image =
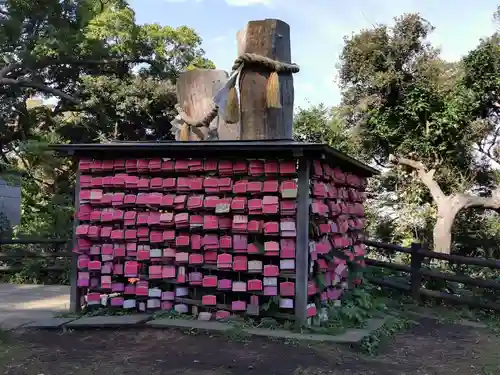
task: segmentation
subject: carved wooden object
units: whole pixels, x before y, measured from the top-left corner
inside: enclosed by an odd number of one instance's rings
[[[181,73],[177,82],[177,94],[178,102],[188,116],[197,121],[201,121],[212,109],[214,104],[213,98],[225,83],[228,77],[228,73],[222,70],[198,69]],[[206,140],[212,139],[217,140],[216,134],[218,133],[218,139],[223,140],[235,140],[239,139],[239,128],[238,124],[226,124],[221,115],[217,116],[210,125],[210,135],[209,128],[202,127],[198,128],[202,133]],[[190,141],[197,141],[202,140],[196,133],[192,131],[190,137]]]
[[[292,74],[280,74],[280,87],[282,108],[266,108],[266,85],[270,72],[263,68],[257,67],[243,68],[240,81],[240,91],[241,95],[240,104],[240,112],[241,140],[291,139],[292,135],[294,91]],[[252,21],[242,30],[237,33],[238,49],[238,55],[245,53],[254,53],[287,63],[291,63],[290,28],[288,24],[280,20],[272,19],[257,21]]]

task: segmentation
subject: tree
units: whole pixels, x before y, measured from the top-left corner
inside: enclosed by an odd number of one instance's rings
[[[330,109],[322,103],[306,109],[300,108],[294,116],[293,135],[295,140],[304,142],[325,143],[334,148],[356,158],[363,160],[368,160],[367,155],[363,154],[363,150],[361,141],[357,134],[346,126],[345,119],[341,108],[335,107]]]
[[[98,106],[100,110],[99,117],[103,117],[107,121],[100,121],[94,114],[86,112],[67,112],[61,120],[58,132],[63,138],[70,139],[74,142],[86,143],[99,141],[104,142],[111,140],[171,140],[170,123],[176,115],[175,106],[177,102],[175,86],[168,80],[147,76],[132,76],[122,78],[111,76],[84,77],[80,95],[83,106],[89,108]]]
[[[363,138],[366,150],[380,165],[389,166],[388,162],[412,170],[417,180],[427,188],[427,194],[418,198],[433,202],[438,209],[433,234],[434,251],[449,252],[451,247],[451,230],[456,215],[463,209],[475,207],[500,209],[500,191],[488,188],[487,182],[491,182],[492,172],[489,165],[474,155],[478,144],[483,144],[491,133],[495,117],[495,97],[499,92],[499,60],[498,39],[483,43],[459,64],[451,64],[441,60],[438,51],[425,41],[433,27],[416,13],[397,18],[393,27],[377,26],[346,39],[341,58],[340,75],[343,92],[343,104],[348,110],[348,126],[357,129]],[[414,178],[398,181],[399,189],[414,189]],[[479,182],[483,187],[476,195]],[[474,83],[474,79],[479,79],[480,83]]]
[[[175,116],[175,82],[181,71],[195,67],[214,68],[213,64],[204,57],[204,52],[200,47],[201,39],[194,30],[186,26],[175,28],[153,24],[140,25],[135,22],[135,14],[125,0],[42,0],[38,1],[8,0],[0,6],[0,44],[2,61],[0,65],[0,171],[14,169],[22,172],[23,223],[21,229],[39,235],[60,235],[70,229],[74,165],[68,160],[56,158],[45,146],[50,143],[100,142],[116,139],[127,140],[170,139],[170,122]]]
[[[95,129],[117,122],[107,107],[98,100],[92,100],[92,90],[98,88],[101,95],[110,90],[116,93],[118,80],[123,80],[123,85],[138,84],[136,92],[141,92],[141,99],[152,100],[157,107],[157,100],[170,95],[173,89],[165,85],[161,80],[169,80],[173,85],[180,71],[194,67],[213,67],[212,63],[203,57],[203,51],[199,46],[202,40],[193,30],[184,26],[176,29],[166,26],[154,25],[136,25],[133,11],[124,0],[43,0],[39,2],[28,2],[20,0],[8,0],[1,11],[0,36],[4,65],[0,70],[0,97],[3,107],[0,129],[2,151],[9,143],[19,139],[28,139],[30,134],[26,126],[27,122],[33,123],[25,107],[26,100],[34,95],[43,97],[54,96],[60,99],[51,113],[45,113],[44,121],[52,120],[52,127],[57,116],[67,112],[85,112],[86,123],[93,122]],[[139,70],[139,77],[150,80],[145,83],[135,77],[134,70]],[[97,136],[94,131],[87,137],[95,141]],[[145,88],[153,89],[151,93],[139,91]],[[107,136],[112,137],[114,126]],[[163,112],[161,123],[165,124]],[[150,96],[156,94],[156,99]]]

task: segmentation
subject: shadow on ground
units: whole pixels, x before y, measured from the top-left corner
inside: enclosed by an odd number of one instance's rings
[[[439,324],[432,320],[422,319],[420,325],[393,338],[385,347],[383,353],[375,357],[366,356],[349,348],[331,345],[273,341],[259,338],[233,337],[193,332],[182,332],[177,330],[135,329],[116,331],[103,330],[64,332],[38,331],[18,331],[4,335],[0,348],[0,367],[5,375],[88,375],[92,374],[123,375],[192,375],[247,375],[251,374],[278,375],[374,374],[394,375],[409,374],[497,374],[500,370],[499,338],[485,331],[448,324]]]

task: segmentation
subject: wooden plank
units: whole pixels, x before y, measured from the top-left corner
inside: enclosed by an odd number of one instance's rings
[[[369,240],[364,240],[363,243],[373,248],[377,249],[381,249],[393,251],[406,253],[411,254],[412,250],[409,248],[403,247],[398,245],[390,244],[383,243]]]
[[[31,238],[19,238],[15,239],[0,239],[0,245],[4,245],[25,244],[54,244],[58,245],[66,243],[71,240],[69,239],[51,239]]]
[[[307,319],[308,288],[309,266],[309,208],[310,204],[309,199],[309,189],[310,167],[309,161],[306,157],[301,157],[298,162],[299,176],[298,182],[297,213],[297,235],[296,258],[295,304],[295,313],[296,321],[300,324],[307,324]]]
[[[10,254],[4,253],[0,253],[0,260],[20,259],[25,258],[70,258],[73,254],[70,252],[45,253],[36,253],[26,252],[22,253],[16,252],[17,253]]]
[[[420,243],[412,243],[411,246],[412,251],[411,260],[411,268],[410,281],[411,293],[415,301],[419,301],[420,297],[419,292],[422,285],[422,273],[421,273],[423,257],[420,253],[421,247]]]
[[[81,289],[77,286],[78,270],[78,255],[74,252],[71,261],[71,265],[69,277],[70,279],[70,312],[77,313],[81,311],[82,304],[81,297]],[[76,174],[75,183],[74,195],[75,199],[75,212],[78,212],[80,204],[80,181],[81,171],[78,169]],[[79,224],[79,219],[75,216],[73,223],[73,229],[72,248],[76,247],[77,241],[76,229]]]
[[[418,253],[425,258],[427,258],[443,260],[458,264],[471,265],[496,269],[500,269],[500,260],[496,259],[488,259],[477,257],[469,257],[451,254],[439,253],[422,249],[418,249]],[[381,249],[394,251],[399,252],[407,253],[411,254],[412,250],[408,248],[395,245],[378,242],[367,240],[363,241],[366,245],[376,249]]]
[[[202,69],[195,69],[181,73],[177,81],[177,94],[178,102],[187,115],[196,121],[200,121],[212,110],[214,103],[213,98],[224,85],[228,77],[228,73],[222,70]],[[211,126],[217,126],[218,140],[238,140],[240,131],[239,124],[229,124],[224,121],[223,116],[218,116],[212,121]],[[208,128],[202,127],[199,129],[207,141],[208,132]],[[202,139],[192,132],[190,138],[191,141],[199,141]]]
[[[500,283],[492,280],[487,280],[478,278],[474,278],[466,276],[450,274],[426,269],[421,269],[422,276],[425,278],[432,278],[449,281],[475,286],[481,288],[487,288],[491,289],[500,290]]]
[[[468,257],[451,254],[447,254],[434,252],[426,250],[419,250],[419,254],[425,257],[434,259],[445,260],[454,263],[458,264],[471,265],[496,269],[500,269],[500,260],[496,259],[488,259],[477,257]]]
[[[408,284],[404,284],[388,279],[386,279],[374,277],[366,273],[365,278],[365,279],[371,283],[376,285],[388,287],[408,292],[410,291],[410,285]]]
[[[20,272],[24,270],[26,269],[24,267],[16,266],[12,267],[6,266],[0,266],[0,273],[11,273]],[[40,271],[53,272],[63,272],[68,270],[68,267],[58,266],[47,266],[49,267],[44,267],[40,269]]]
[[[266,85],[270,73],[267,69],[253,66],[243,69],[239,83],[240,87],[240,114],[241,140],[292,139],[294,91],[292,74],[280,74],[280,88],[282,108],[266,108]],[[286,63],[291,63],[290,28],[288,24],[280,20],[274,19],[265,19],[267,20],[253,21],[249,22],[246,27],[237,33],[238,49],[238,54],[254,53]]]
[[[448,293],[421,288],[419,293],[424,296],[444,300],[451,303],[462,305],[466,305],[470,307],[476,308],[487,309],[495,311],[500,312],[500,304],[493,302],[483,302],[480,298],[476,298],[463,296],[459,296]]]
[[[402,264],[376,260],[368,258],[365,258],[365,261],[366,265],[376,267],[385,268],[393,270],[407,272],[411,273],[412,271],[411,266]]]

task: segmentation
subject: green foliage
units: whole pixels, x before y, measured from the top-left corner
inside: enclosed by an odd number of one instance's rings
[[[361,349],[366,353],[370,355],[375,355],[379,353],[381,349],[384,345],[389,343],[390,339],[400,332],[404,331],[413,325],[412,321],[399,317],[390,317],[386,322],[381,328],[376,330],[362,340],[361,345]]]
[[[340,108],[329,108],[322,104],[305,109],[300,108],[296,114],[295,113],[293,131],[295,140],[304,142],[325,143],[336,149],[359,159],[367,159],[367,156],[363,154],[363,150],[358,136],[355,131],[349,129],[346,125],[345,117]]]
[[[158,140],[171,139],[170,124],[175,115],[175,85],[177,78],[183,70],[196,68],[214,68],[213,63],[205,58],[199,35],[187,26],[173,27],[154,24],[137,24],[134,12],[125,0],[42,0],[38,1],[8,0],[0,5],[0,43],[3,62],[0,71],[0,171],[15,172],[20,175],[22,192],[22,220],[14,231],[16,236],[29,236],[45,238],[70,238],[73,219],[75,167],[71,160],[59,158],[47,149],[48,144],[60,143],[105,142],[116,139],[125,140]],[[23,265],[23,271],[16,276],[21,281],[39,281],[46,276],[40,269],[44,264],[35,262]]]
[[[7,216],[4,212],[0,212],[0,238],[6,238],[10,237],[11,231],[11,225],[9,220]]]
[[[204,52],[200,47],[201,39],[194,30],[186,26],[176,28],[154,24],[136,24],[134,12],[124,0],[112,0],[104,2],[97,0],[43,0],[39,2],[9,0],[1,7],[0,40],[4,65],[0,75],[0,103],[1,107],[0,136],[0,158],[5,168],[22,172],[23,206],[23,221],[18,229],[19,233],[58,236],[69,232],[71,222],[72,190],[74,178],[74,167],[70,162],[59,160],[46,149],[46,144],[108,141],[114,139],[130,140],[171,139],[170,122],[175,114],[174,106],[176,102],[174,83],[181,71],[195,67],[213,68],[213,64],[203,56]],[[54,97],[58,99],[56,105],[48,105],[32,99]]]
[[[366,324],[367,320],[384,311],[386,307],[382,300],[374,293],[372,285],[364,283],[357,287],[349,290],[343,294],[340,307],[333,304],[326,306],[326,312],[327,320],[321,322],[319,327],[310,327],[310,330],[317,333],[330,334],[339,334],[350,328],[362,328]]]
[[[10,272],[2,272],[0,275],[0,282],[38,284],[58,284],[69,285],[70,263],[70,259],[66,257],[62,258],[47,257],[39,258],[29,256],[42,253],[47,254],[58,252],[64,252],[68,250],[66,244],[5,244],[1,246],[2,253],[11,257],[2,261],[3,265],[11,269]]]
[[[80,112],[66,114],[64,122],[59,129],[60,134],[64,137],[76,142],[86,143],[99,141],[104,142],[114,139],[125,140],[166,140],[171,139],[170,124],[176,114],[174,106],[177,102],[175,88],[169,81],[153,77],[132,76],[123,78],[112,76],[100,76],[96,77],[85,77],[83,81],[81,97],[85,106],[90,107],[100,107],[100,115],[109,120],[103,124],[96,122],[95,118]]]
[[[407,14],[395,19],[393,25],[379,25],[346,38],[339,65],[342,94],[342,110],[345,115],[346,127],[355,131],[359,135],[364,153],[370,155],[380,165],[387,166],[388,157],[391,153],[420,161],[429,170],[433,169],[433,177],[445,194],[461,194],[466,192],[473,195],[488,196],[498,185],[498,173],[494,167],[499,161],[499,136],[500,46],[498,33],[486,38],[460,62],[450,63],[442,60],[437,49],[428,42],[428,37],[434,28],[418,14]],[[379,202],[371,202],[368,211],[371,219],[370,229],[374,235],[389,242],[410,242],[416,240],[432,245],[432,229],[436,219],[435,201],[415,171],[410,169],[386,171],[377,181],[371,183],[371,193],[378,197]],[[467,252],[466,246],[457,242],[456,250]],[[456,240],[463,242],[464,237],[455,229]]]
[[[342,321],[347,321],[357,326],[362,325],[369,318],[373,316],[374,311],[383,309],[384,305],[375,300],[369,287],[358,287],[350,290],[342,297],[342,306],[338,309],[333,311],[333,316]]]
[[[469,124],[470,112],[463,93],[455,87],[460,82],[461,66],[441,61],[437,50],[425,41],[434,28],[417,14],[408,14],[396,19],[393,28],[383,25],[362,32],[347,39],[341,56],[340,75],[343,92],[343,103],[347,110],[349,126],[357,128],[362,135],[365,147],[379,160],[385,160],[390,153],[411,155],[429,166],[440,164],[438,178],[451,180],[458,173],[469,173],[473,164],[472,145],[485,135],[481,131],[471,132]]]
[[[369,198],[366,207],[369,237],[385,242],[402,244],[408,246],[416,240],[431,248],[433,231],[437,215],[436,203],[419,176],[411,169],[388,168],[388,156],[392,153],[422,162],[428,171],[434,169],[434,179],[445,194],[468,194],[488,197],[499,184],[498,171],[494,168],[500,160],[499,136],[500,84],[500,41],[498,33],[486,38],[460,62],[452,63],[441,60],[438,51],[427,40],[434,27],[417,14],[407,14],[396,19],[393,25],[379,25],[346,38],[339,67],[342,90],[342,104],[333,110],[321,105],[297,112],[294,125],[295,138],[299,140],[327,143],[336,148],[368,162],[374,162],[385,168],[380,177],[371,180],[368,188]],[[500,259],[496,244],[499,240],[498,214],[476,209],[458,213],[453,231],[455,254]],[[427,287],[437,290],[457,290],[483,298],[496,299],[496,295],[487,291],[444,283],[426,282]],[[456,272],[489,279],[499,278],[498,272],[470,267],[447,266],[442,271]],[[399,273],[389,272],[392,276],[407,277]],[[395,261],[406,262],[407,258],[401,257]],[[355,317],[359,310],[348,311]]]
[[[23,260],[22,264],[12,261],[6,261],[4,262],[6,266],[22,266],[15,272],[2,274],[1,281],[3,282],[19,284],[36,284],[59,285],[70,285],[70,264],[69,260],[61,261],[58,262],[58,266],[64,270],[60,271],[55,271],[51,269],[52,263],[44,259],[33,258]]]

